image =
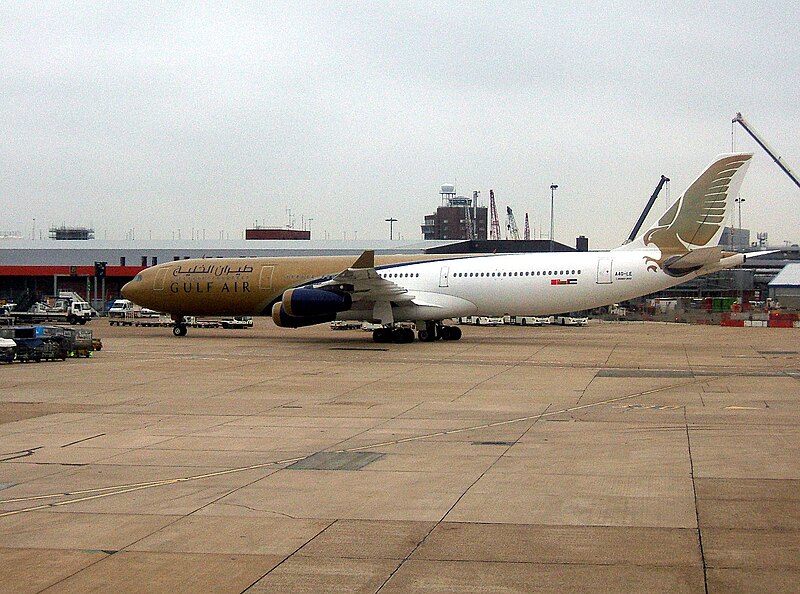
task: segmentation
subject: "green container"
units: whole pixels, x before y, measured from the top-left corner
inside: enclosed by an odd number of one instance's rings
[[[731,311],[731,306],[736,302],[736,298],[730,297],[714,297],[712,301],[712,311],[717,312],[727,312]]]

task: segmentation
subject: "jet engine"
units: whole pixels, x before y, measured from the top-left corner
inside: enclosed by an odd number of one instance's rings
[[[305,288],[296,288],[285,291],[282,297],[282,301],[273,305],[272,312],[272,317],[275,324],[280,327],[291,327],[295,328],[333,321],[336,317],[336,313],[350,309],[352,300],[349,294],[321,289]]]

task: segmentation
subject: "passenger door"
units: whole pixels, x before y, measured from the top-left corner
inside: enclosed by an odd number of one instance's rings
[[[162,291],[164,288],[165,279],[168,269],[166,268],[162,268],[157,272],[153,282],[153,290],[158,291]]]
[[[439,287],[449,287],[449,266],[442,266],[440,272]]]
[[[272,282],[274,271],[275,266],[262,266],[260,271],[259,278],[259,290],[272,290]]]
[[[612,268],[613,260],[610,258],[602,258],[598,261],[597,276],[597,284],[608,284],[612,283]]]

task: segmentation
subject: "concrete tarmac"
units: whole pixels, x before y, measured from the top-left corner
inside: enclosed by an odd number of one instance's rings
[[[0,366],[0,592],[563,592],[796,592],[800,583],[800,330],[593,322],[586,328],[465,327],[461,342],[374,344],[367,332],[312,328],[285,331],[259,319],[252,330],[190,330],[187,338],[174,338],[169,328],[110,328],[99,320],[92,323],[105,348],[88,360]]]

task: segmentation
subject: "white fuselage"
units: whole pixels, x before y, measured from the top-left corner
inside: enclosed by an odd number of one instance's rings
[[[436,319],[474,315],[501,315],[506,314],[549,315],[593,308],[622,301],[661,290],[698,276],[699,271],[676,278],[663,272],[648,270],[645,256],[658,256],[658,250],[621,250],[606,252],[560,253],[495,255],[381,267],[377,271],[384,278],[404,287],[414,299],[393,308],[394,321]],[[358,302],[354,302],[353,309],[339,314],[338,319],[368,319],[370,304],[360,308]]]

